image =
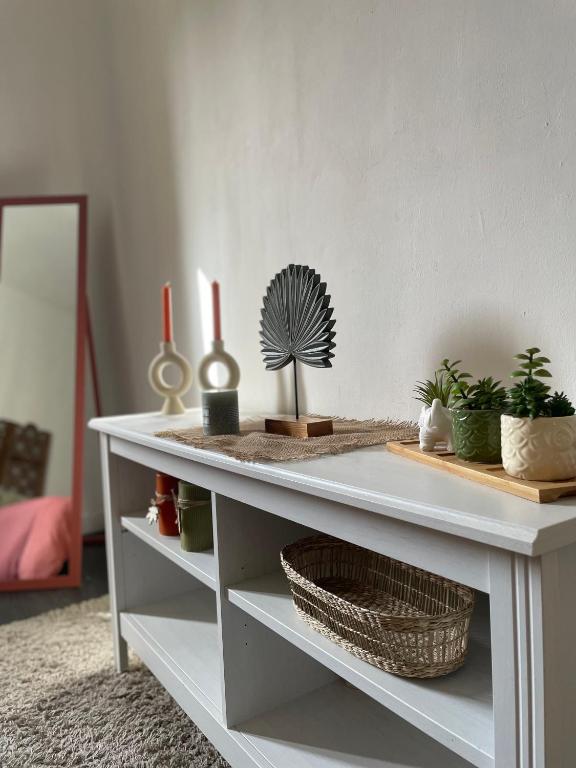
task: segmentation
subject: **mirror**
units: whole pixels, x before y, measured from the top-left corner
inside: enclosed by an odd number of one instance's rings
[[[81,516],[84,403],[85,275],[87,199],[83,196],[0,200],[0,590],[79,586],[81,570]]]

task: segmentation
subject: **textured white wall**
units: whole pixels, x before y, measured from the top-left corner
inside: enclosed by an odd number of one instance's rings
[[[118,347],[122,337],[114,332],[116,302],[114,290],[114,246],[111,230],[112,215],[109,200],[113,184],[110,139],[110,117],[108,99],[107,21],[99,0],[0,0],[0,197],[88,193],[89,199],[90,238],[89,251],[89,281],[106,404],[112,409],[123,381],[117,374]],[[88,532],[102,527],[99,463],[95,434],[86,432],[84,529]],[[92,409],[91,388],[87,388],[87,417]]]
[[[337,345],[333,371],[304,371],[307,406],[314,411],[363,416],[414,416],[418,410],[410,394],[415,380],[429,375],[443,356],[463,357],[472,373],[507,375],[512,353],[534,343],[550,354],[559,384],[575,396],[574,311],[576,232],[576,7],[572,1],[478,0],[378,0],[165,0],[161,3],[107,0],[111,33],[116,148],[118,266],[125,357],[118,361],[129,385],[126,406],[133,410],[153,408],[157,403],[146,382],[146,367],[159,338],[158,288],[166,278],[175,281],[175,322],[179,346],[196,360],[202,352],[196,285],[197,269],[223,281],[224,339],[242,366],[241,401],[249,409],[274,409],[285,393],[283,379],[262,368],[257,335],[261,295],[274,272],[291,261],[315,266],[328,283],[335,308]]]
[[[175,324],[179,346],[196,362],[203,352],[197,284],[198,269],[222,281],[225,339],[242,366],[241,400],[245,409],[283,408],[290,379],[264,371],[257,344],[260,299],[273,273],[292,261],[318,268],[333,295],[338,343],[333,371],[303,371],[309,409],[360,416],[415,416],[417,408],[410,395],[414,380],[430,374],[442,356],[463,357],[474,374],[507,374],[512,353],[532,343],[547,349],[561,387],[576,395],[573,341],[575,331],[576,173],[576,11],[572,1],[457,0],[161,0],[0,0],[1,195],[87,191],[91,197],[91,292],[106,411],[154,409],[158,401],[148,387],[145,370],[159,340],[159,290],[166,278],[175,284]]]

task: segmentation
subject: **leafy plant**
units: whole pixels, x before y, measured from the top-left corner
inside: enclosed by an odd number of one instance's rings
[[[569,416],[574,415],[576,411],[568,397],[562,392],[560,393],[556,392],[550,398],[547,403],[547,411],[546,415],[553,417]]]
[[[512,377],[523,379],[508,390],[509,404],[506,413],[518,417],[528,417],[532,419],[542,417],[574,415],[575,410],[572,404],[565,394],[556,392],[551,396],[549,386],[539,379],[552,377],[550,373],[544,366],[551,362],[548,357],[540,356],[540,348],[532,347],[514,357],[520,361],[519,369],[513,372]]]
[[[549,358],[542,356],[536,356],[542,351],[538,348],[534,347],[526,350],[525,353],[520,353],[514,356],[515,359],[520,361],[519,366],[520,370],[517,370],[512,373],[512,377],[551,377],[550,372],[542,366],[551,362]]]
[[[478,380],[477,383],[470,385],[467,390],[464,398],[459,401],[459,408],[469,410],[484,410],[503,411],[506,405],[507,399],[506,389],[501,385],[501,381],[496,381],[491,377],[487,377]]]
[[[547,415],[546,410],[550,388],[541,381],[527,375],[526,378],[508,390],[508,406],[505,413],[518,417],[528,417],[532,419]]]
[[[458,408],[460,401],[466,398],[466,394],[470,386],[465,379],[471,378],[471,374],[466,372],[461,372],[456,366],[462,362],[460,359],[452,362],[447,358],[442,361],[442,366],[438,372],[443,374],[447,378],[450,385],[450,389],[453,400],[453,405]]]
[[[453,407],[466,410],[488,410],[503,411],[505,407],[507,398],[506,389],[501,385],[501,381],[496,381],[491,377],[480,378],[475,384],[471,384],[465,380],[472,377],[470,373],[460,371],[456,366],[460,364],[460,360],[452,362],[445,358],[442,363],[441,372],[445,373],[451,385],[451,395],[453,399]]]
[[[452,383],[446,379],[442,371],[437,371],[434,376],[434,380],[419,381],[414,389],[415,395],[415,399],[427,406],[431,406],[434,399],[439,399],[444,407],[448,407],[450,402]]]

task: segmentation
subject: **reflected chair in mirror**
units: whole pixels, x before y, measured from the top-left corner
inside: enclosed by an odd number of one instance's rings
[[[39,497],[44,494],[51,439],[51,432],[39,430],[33,423],[22,426],[2,419],[0,423],[0,490],[30,498]]]
[[[0,379],[0,591],[12,590],[75,587],[81,583],[84,402],[85,343],[87,331],[86,281],[87,229],[87,197],[73,196],[0,199],[0,353],[3,367]]]

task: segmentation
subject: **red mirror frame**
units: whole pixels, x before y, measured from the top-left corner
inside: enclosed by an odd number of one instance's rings
[[[84,438],[85,426],[85,342],[87,335],[87,300],[86,295],[88,215],[88,199],[86,195],[73,195],[69,196],[47,196],[0,199],[0,249],[2,230],[3,210],[8,207],[24,205],[78,205],[77,249],[78,259],[77,282],[77,308],[75,370],[75,390],[73,448],[73,467],[71,500],[72,506],[71,543],[67,574],[43,579],[0,582],[0,591],[17,591],[79,587],[81,583],[82,565],[82,517]]]

